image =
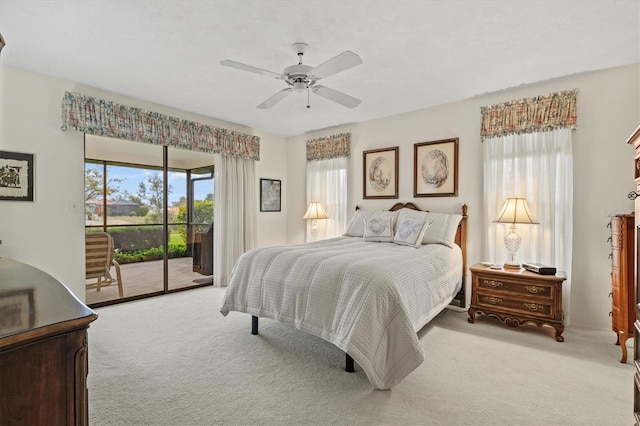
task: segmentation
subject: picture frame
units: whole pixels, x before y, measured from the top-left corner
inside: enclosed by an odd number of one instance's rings
[[[34,288],[13,290],[0,292],[0,335],[5,335],[19,331],[30,329],[35,326],[35,307]]]
[[[33,154],[0,151],[0,200],[19,201],[34,201],[34,179]]]
[[[260,181],[260,212],[281,212],[281,180],[261,178]]]
[[[459,142],[458,138],[446,139],[428,142],[423,142],[414,144],[414,197],[433,197],[458,196],[458,146]]]
[[[398,156],[399,146],[363,151],[363,199],[398,199]]]

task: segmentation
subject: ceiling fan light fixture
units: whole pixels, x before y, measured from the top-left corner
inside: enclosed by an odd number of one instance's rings
[[[295,82],[293,85],[293,87],[294,91],[300,93],[306,91],[308,87],[306,83],[304,82]]]

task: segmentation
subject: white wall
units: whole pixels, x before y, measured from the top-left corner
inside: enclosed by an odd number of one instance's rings
[[[84,134],[74,131],[61,131],[61,103],[65,91],[77,92],[148,110],[250,134],[254,134],[251,128],[159,105],[88,87],[27,72],[7,66],[0,66],[0,150],[34,154],[35,182],[34,202],[0,201],[0,256],[7,257],[38,267],[66,284],[80,300],[85,300],[84,275]],[[256,166],[258,176],[264,173],[276,178],[276,171],[286,171],[286,143],[283,139],[267,134],[260,134],[262,159]],[[258,218],[258,240],[261,245],[281,244],[286,233],[286,213],[266,217],[261,214]]]
[[[573,133],[574,153],[574,223],[573,260],[570,307],[571,323],[602,329],[610,329],[610,268],[608,236],[608,214],[633,211],[633,203],[626,196],[633,188],[633,148],[624,144],[627,138],[637,126],[640,119],[639,65],[628,66],[567,77],[475,97],[468,100],[370,121],[312,132],[289,139],[289,176],[288,201],[291,217],[287,230],[289,242],[304,242],[304,221],[296,219],[304,214],[305,198],[305,140],[345,132],[352,133],[352,154],[349,167],[349,209],[361,204],[369,209],[388,208],[396,201],[412,201],[423,208],[436,211],[457,212],[462,204],[469,205],[468,265],[484,260],[501,261],[497,259],[485,259],[484,248],[482,205],[483,154],[480,139],[480,107],[516,99],[544,95],[557,91],[578,89],[578,129]],[[459,137],[459,197],[413,198],[413,143]],[[362,194],[362,151],[399,145],[399,200],[364,200]]]
[[[287,169],[287,159],[288,155],[287,150],[288,145],[285,138],[282,138],[269,134],[256,131],[253,133],[261,138],[260,161],[256,163],[256,176],[259,186],[259,179],[264,178],[281,180],[281,212],[259,212],[259,203],[260,189],[257,185],[257,200],[256,204],[258,209],[257,218],[258,235],[257,242],[258,247],[273,245],[282,245],[287,243],[287,220],[289,213],[287,198],[286,194],[289,184]]]

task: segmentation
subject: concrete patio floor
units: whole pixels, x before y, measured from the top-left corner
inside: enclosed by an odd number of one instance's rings
[[[143,295],[163,291],[163,260],[152,261],[126,264],[120,265],[123,287],[124,299]],[[205,276],[193,271],[193,259],[189,257],[169,259],[168,278],[169,291],[212,282],[212,276]],[[99,292],[95,289],[86,290],[86,304],[90,305],[119,300],[117,284],[106,287],[102,287]],[[112,277],[116,276],[114,266],[111,270]]]

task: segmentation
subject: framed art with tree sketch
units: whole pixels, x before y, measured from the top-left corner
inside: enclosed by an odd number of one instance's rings
[[[414,197],[425,197],[458,196],[458,138],[452,138],[437,141],[418,143],[414,144]]]
[[[363,151],[363,199],[398,199],[398,153],[399,147],[392,147],[373,150]]]

